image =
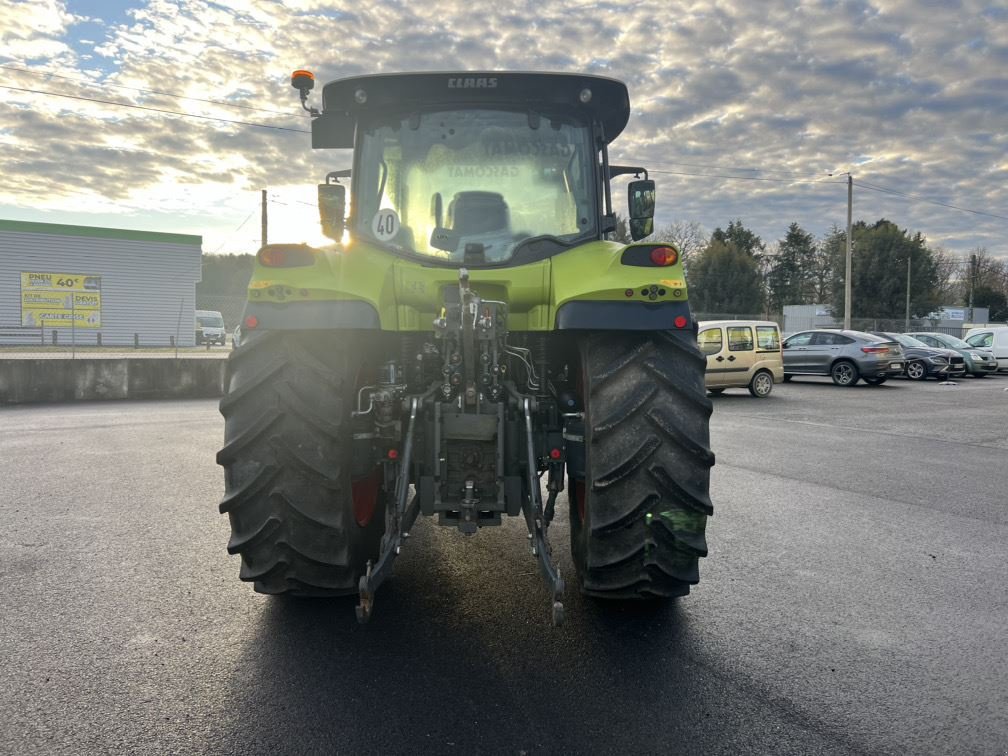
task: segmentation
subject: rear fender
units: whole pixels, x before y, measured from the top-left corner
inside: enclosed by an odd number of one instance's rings
[[[652,263],[650,256],[653,249],[671,245],[650,243],[624,245],[603,241],[581,246],[553,257],[553,297],[556,329],[625,330],[693,330],[694,326],[681,259],[677,259],[673,265],[661,266]]]
[[[371,329],[396,328],[397,316],[393,291],[392,258],[376,249],[361,254],[350,245],[335,244],[320,249],[298,244],[297,264],[287,267],[266,266],[262,262],[264,251],[293,245],[269,245],[260,250],[249,286],[244,322],[248,326],[249,318],[254,317],[258,329],[286,330]]]

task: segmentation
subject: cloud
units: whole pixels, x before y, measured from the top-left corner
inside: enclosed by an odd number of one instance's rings
[[[588,71],[626,80],[634,109],[629,126],[613,148],[613,160],[702,176],[659,174],[659,221],[697,220],[710,229],[738,216],[766,240],[781,238],[792,220],[818,234],[845,220],[846,192],[842,183],[787,183],[851,170],[860,181],[1008,216],[1005,164],[1008,68],[1008,15],[978,2],[921,4],[911,0],[775,2],[525,2],[478,6],[453,0],[427,4],[368,0],[350,2],[239,0],[225,5],[183,0],[139,0],[129,15],[102,27],[59,0],[6,3],[0,10],[0,54],[11,64],[99,81],[98,89],[1,70],[1,83],[302,129],[308,127],[286,78],[294,67],[311,67],[321,79],[398,70],[498,69]],[[263,186],[310,187],[330,168],[346,166],[346,156],[310,151],[308,135],[185,119],[0,89],[0,165],[6,180],[0,188],[0,209],[49,208],[103,207],[106,212],[163,212],[198,194],[200,204],[184,213],[192,233],[207,232],[210,249],[243,219]],[[1004,256],[1005,221],[962,213],[864,189],[856,194],[855,215],[872,221],[883,215],[961,253],[980,243]],[[246,111],[143,93],[115,86],[149,89],[276,111]],[[314,209],[303,205],[304,225],[315,223]],[[742,175],[776,181],[728,180],[722,175]],[[73,36],[86,20],[87,42]]]

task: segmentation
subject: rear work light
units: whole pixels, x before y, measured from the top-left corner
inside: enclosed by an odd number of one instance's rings
[[[316,258],[313,249],[307,245],[277,244],[269,244],[260,249],[257,256],[260,264],[266,267],[302,267],[314,265]]]
[[[667,266],[674,265],[678,259],[678,253],[674,248],[667,246],[653,248],[650,253],[650,258],[653,264],[657,266]]]
[[[870,347],[861,347],[861,351],[867,354],[873,354],[886,353],[889,351],[888,347],[876,346],[872,346]]]

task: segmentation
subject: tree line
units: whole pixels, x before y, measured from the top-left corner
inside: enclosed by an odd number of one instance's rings
[[[819,239],[793,221],[782,238],[767,244],[737,218],[707,234],[698,223],[680,221],[657,229],[647,240],[671,243],[681,251],[693,310],[713,314],[779,315],[786,304],[828,304],[837,318],[844,317],[846,230],[835,226]],[[872,223],[861,220],[852,225],[852,318],[902,318],[906,305],[908,260],[910,271],[910,313],[912,318],[925,318],[942,306],[989,307],[991,321],[1008,321],[1008,261],[994,257],[983,247],[975,248],[966,258],[958,258],[939,246],[930,246],[921,232],[911,232],[884,218]],[[618,241],[630,241],[622,221],[615,232]]]

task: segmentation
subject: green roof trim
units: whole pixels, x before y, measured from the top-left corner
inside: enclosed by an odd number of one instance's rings
[[[141,231],[136,230],[22,221],[0,219],[0,231],[58,235],[67,236],[153,242],[202,246],[202,236],[195,235]]]

